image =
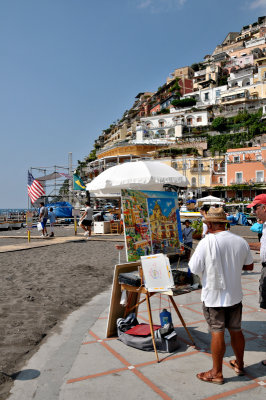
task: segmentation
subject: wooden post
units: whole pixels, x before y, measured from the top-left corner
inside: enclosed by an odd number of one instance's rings
[[[173,298],[173,296],[169,295],[170,300],[180,320],[188,335],[191,340],[193,345],[195,345],[194,341],[187,327],[186,326],[185,322],[180,312],[179,311],[177,306]]]
[[[149,298],[149,292],[148,294],[147,292],[146,297],[148,312],[149,320],[151,333],[153,345],[156,356],[157,361],[159,364],[159,359],[157,350],[155,340],[153,328],[153,323],[151,310]]]
[[[77,234],[77,219],[75,214],[74,216],[74,227],[75,237]]]
[[[30,243],[31,237],[30,230],[28,230],[28,243]]]

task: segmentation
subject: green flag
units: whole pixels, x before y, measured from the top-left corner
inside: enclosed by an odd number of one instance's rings
[[[86,190],[85,184],[84,183],[81,178],[77,175],[74,174],[73,177],[73,190]]]

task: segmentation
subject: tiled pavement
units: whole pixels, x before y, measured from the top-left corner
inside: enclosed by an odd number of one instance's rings
[[[67,328],[70,332],[66,339],[57,338],[58,342],[54,346],[54,355],[49,349],[45,351],[45,346],[49,346],[49,339],[43,346],[43,355],[37,353],[25,368],[34,368],[40,370],[40,376],[33,383],[16,381],[9,400],[53,400],[118,399],[116,400],[155,399],[173,400],[178,399],[203,399],[207,400],[226,399],[266,399],[266,367],[261,366],[261,360],[266,357],[266,311],[258,308],[258,282],[260,274],[260,265],[258,261],[253,272],[243,272],[242,279],[244,296],[243,303],[243,331],[246,339],[245,362],[246,376],[236,376],[228,364],[233,355],[229,336],[226,332],[226,350],[223,369],[225,385],[217,385],[201,382],[195,377],[196,373],[211,369],[210,338],[202,312],[199,290],[174,298],[197,346],[191,346],[188,336],[173,309],[171,311],[180,346],[174,354],[159,353],[160,363],[156,362],[154,352],[145,352],[127,346],[115,338],[107,339],[105,335],[107,320],[110,291],[94,300],[86,306],[85,312],[75,317],[73,312],[74,322],[71,327],[63,326],[61,336]],[[154,324],[159,323],[159,313],[162,306],[169,308],[168,298],[158,295],[151,298]],[[149,322],[146,307],[143,303],[139,309],[138,322]],[[75,353],[63,359],[62,352],[67,349],[76,348]],[[83,332],[75,333],[73,327],[83,320]],[[98,316],[90,323],[89,316],[98,308]],[[59,371],[64,368],[64,373]],[[88,320],[86,328],[86,317]]]

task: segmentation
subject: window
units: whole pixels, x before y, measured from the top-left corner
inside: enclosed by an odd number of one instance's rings
[[[159,127],[164,127],[164,121],[159,121]]]
[[[195,187],[196,185],[196,178],[194,177],[192,177],[191,184],[191,186]]]
[[[202,117],[197,117],[197,122],[202,122]]]
[[[263,79],[266,79],[266,70],[263,75]]]
[[[219,177],[219,183],[223,183],[222,184],[224,183],[224,178],[223,177]]]
[[[204,94],[204,98],[205,102],[207,100],[209,100],[209,92],[205,93]]]
[[[220,90],[216,90],[216,98],[220,98],[221,95],[221,91]]]
[[[236,172],[235,177],[236,175],[236,182],[237,184],[242,183],[243,179],[243,173],[241,172]]]
[[[205,176],[199,176],[199,183],[200,185],[204,185],[205,183]]]
[[[199,161],[198,165],[198,169],[201,171],[203,171],[204,167],[203,163],[200,163]]]
[[[256,171],[256,182],[264,182],[264,171]]]
[[[187,118],[187,125],[192,125],[192,118]]]
[[[256,154],[256,161],[261,161],[262,159],[262,155],[260,154]]]
[[[234,163],[240,163],[240,156],[234,156]]]

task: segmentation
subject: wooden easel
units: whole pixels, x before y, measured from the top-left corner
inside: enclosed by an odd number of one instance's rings
[[[126,284],[121,284],[121,291],[125,290],[129,293],[128,298],[127,304],[124,313],[124,318],[134,309],[146,301],[147,305],[147,309],[149,318],[149,322],[152,339],[154,349],[157,361],[159,364],[159,359],[155,341],[155,338],[153,328],[152,311],[151,313],[150,298],[154,295],[160,293],[158,292],[149,292],[143,285],[143,271],[140,265],[139,270],[141,281],[141,287],[136,287]],[[190,333],[180,312],[173,298],[173,295],[168,292],[160,292],[162,294],[166,294],[170,300],[178,316],[190,339],[193,345],[195,345],[194,341]],[[133,306],[130,307],[130,304],[132,304],[132,297],[136,295],[136,292],[138,295],[138,299],[141,294],[145,294],[145,298],[143,300],[139,301]]]

